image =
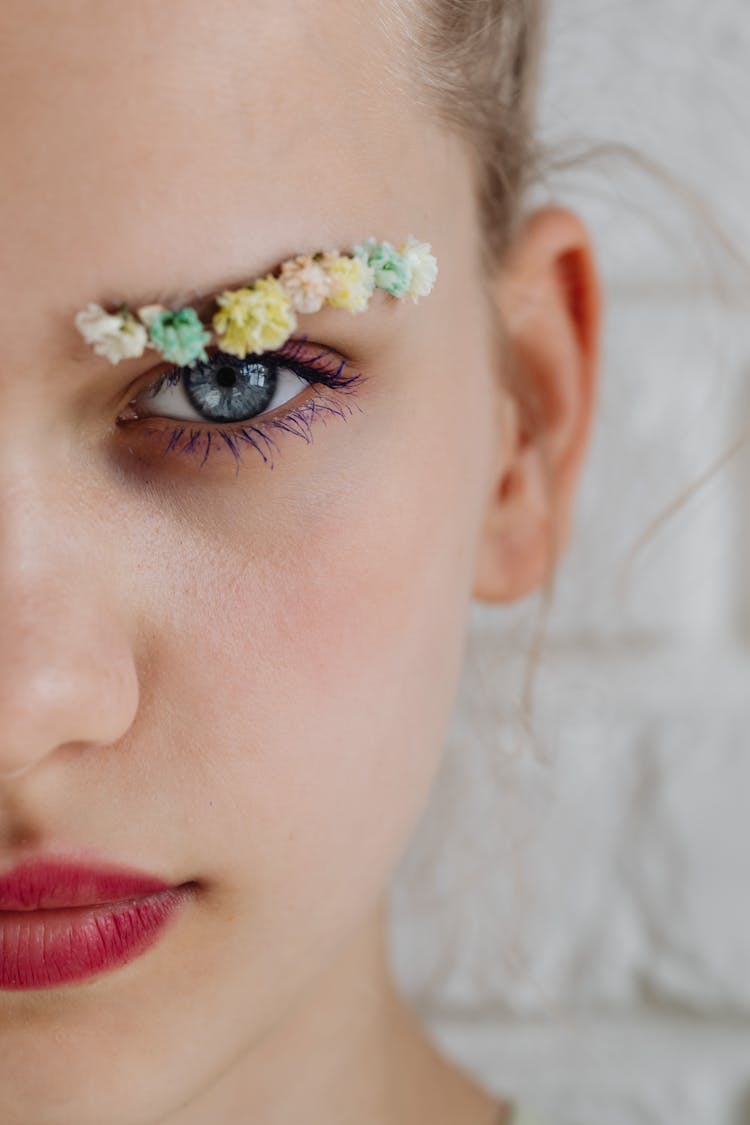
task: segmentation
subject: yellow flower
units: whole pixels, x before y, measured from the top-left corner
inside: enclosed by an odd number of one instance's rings
[[[225,352],[243,358],[249,353],[260,353],[280,347],[297,328],[297,320],[288,295],[278,280],[269,275],[256,281],[252,286],[224,292],[217,297],[217,303],[220,307],[212,319],[212,324],[218,338],[218,345]]]
[[[368,264],[359,259],[341,255],[325,254],[320,263],[328,275],[331,287],[327,302],[332,306],[347,309],[352,312],[360,312],[366,309],[374,287],[374,271]]]

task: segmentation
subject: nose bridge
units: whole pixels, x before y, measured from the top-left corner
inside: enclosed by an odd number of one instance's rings
[[[79,491],[40,473],[0,473],[0,778],[29,770],[61,745],[111,743],[123,735],[132,721],[137,705],[137,678],[131,649],[115,600],[106,542],[94,512],[74,500]]]

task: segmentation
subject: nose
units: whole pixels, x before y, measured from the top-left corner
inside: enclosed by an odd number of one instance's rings
[[[2,607],[3,640],[0,658],[0,780],[13,778],[32,769],[58,747],[73,743],[89,745],[110,744],[122,736],[131,725],[137,706],[137,681],[131,655],[111,622],[68,592],[59,589],[42,601],[27,598],[10,608]]]
[[[107,560],[76,536],[74,528],[51,527],[49,520],[42,534],[39,523],[27,514],[24,534],[8,534],[9,523],[0,516],[0,782],[29,772],[58,748],[74,743],[83,746],[110,744],[123,736],[131,725],[138,706],[138,683],[132,648],[112,596]],[[100,535],[99,551],[106,549]]]

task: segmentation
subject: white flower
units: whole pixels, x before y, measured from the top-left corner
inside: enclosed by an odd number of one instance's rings
[[[330,292],[331,286],[330,279],[322,267],[305,254],[283,263],[279,280],[287,294],[295,311],[302,314],[316,313],[321,309]]]
[[[154,305],[142,306],[137,310],[138,316],[142,323],[148,327],[158,316],[167,311],[165,307],[159,304],[152,304]]]
[[[406,293],[415,303],[419,297],[428,295],[431,291],[437,276],[438,268],[436,258],[430,253],[430,244],[421,242],[409,235],[408,240],[399,247],[399,252],[407,261],[411,269],[411,276],[409,288]]]
[[[126,311],[109,314],[97,304],[92,303],[76,315],[75,322],[77,328],[87,342],[92,344],[96,353],[108,359],[112,364],[116,364],[122,359],[139,357],[143,352],[147,343],[147,333],[145,327]]]

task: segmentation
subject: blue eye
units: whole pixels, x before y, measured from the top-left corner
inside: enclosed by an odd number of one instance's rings
[[[290,340],[278,351],[238,358],[217,349],[210,350],[208,361],[198,360],[189,367],[170,367],[143,389],[128,405],[129,416],[118,423],[122,426],[135,427],[151,436],[165,439],[163,454],[201,456],[203,465],[211,453],[228,450],[239,467],[242,451],[251,445],[268,464],[272,450],[278,448],[274,434],[296,434],[311,442],[313,421],[331,414],[344,418],[351,413],[351,404],[345,400],[363,380],[363,375],[344,373],[348,361],[329,349],[321,350],[300,340]],[[286,411],[279,409],[312,387],[316,393]],[[181,423],[177,426],[148,426],[144,423],[151,419]]]
[[[281,405],[311,384],[281,359],[249,356],[243,359],[217,351],[205,363],[199,360],[191,367],[173,369],[157,387],[148,389],[149,412],[196,422],[204,421],[237,423],[254,418]]]

